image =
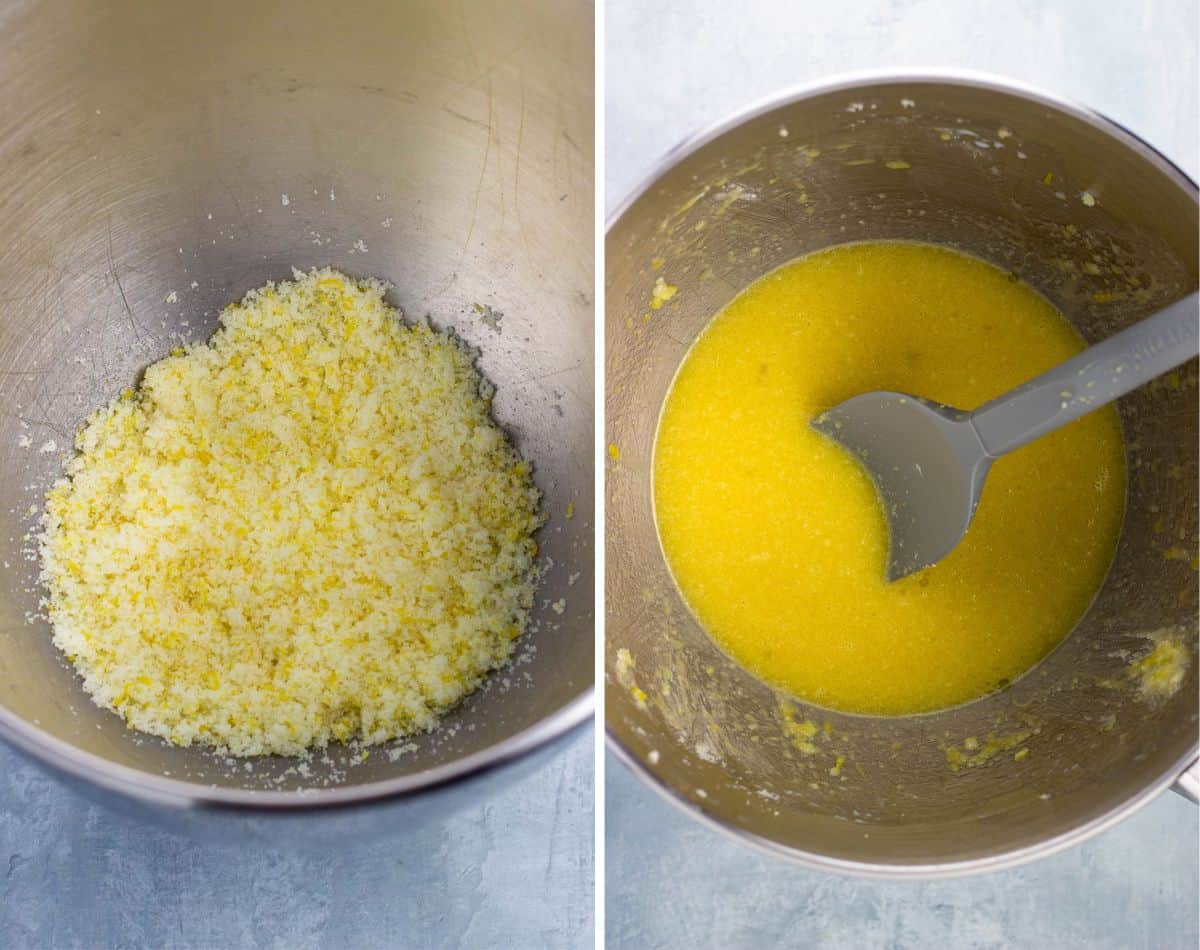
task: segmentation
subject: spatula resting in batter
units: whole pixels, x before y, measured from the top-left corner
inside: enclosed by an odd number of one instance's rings
[[[986,476],[994,460],[1107,404],[1196,356],[1200,350],[1197,294],[1192,294],[1009,392],[969,412],[904,393],[879,391],[854,396],[818,416],[811,425],[859,457],[873,480],[883,501],[889,526],[888,580],[895,581],[933,564],[951,552],[966,533],[982,493]]]

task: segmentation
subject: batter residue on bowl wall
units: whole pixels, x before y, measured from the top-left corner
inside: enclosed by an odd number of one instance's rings
[[[654,494],[659,531],[673,575],[701,623],[723,648],[755,674],[806,701],[854,713],[903,714],[939,709],[977,698],[1014,680],[1049,652],[1074,626],[1099,588],[1113,555],[1123,513],[1125,482],[1124,448],[1115,409],[1104,409],[999,461],[993,468],[975,520],[964,542],[941,563],[895,584],[885,582],[886,526],[873,486],[857,462],[808,426],[818,413],[859,392],[882,389],[906,391],[970,409],[1081,351],[1083,340],[1044,299],[1000,270],[957,252],[920,244],[850,244],[811,255],[771,272],[732,301],[700,335],[682,364],[664,407],[655,448]]]

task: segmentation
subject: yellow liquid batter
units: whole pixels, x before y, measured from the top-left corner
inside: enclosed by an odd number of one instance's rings
[[[809,427],[816,414],[853,395],[870,390],[901,390],[971,409],[1079,352],[1084,342],[1047,301],[993,266],[953,251],[920,244],[848,244],[794,261],[754,283],[715,317],[686,356],[664,406],[655,451],[654,490],[659,531],[670,567],[693,612],[718,643],[750,671],[801,699],[845,711],[875,714],[908,714],[947,707],[979,697],[1020,676],[1059,643],[1081,617],[1105,576],[1119,533],[1125,493],[1124,449],[1116,410],[1103,409],[996,462],[966,539],[941,563],[891,585],[884,580],[888,530],[874,487],[857,460]]]

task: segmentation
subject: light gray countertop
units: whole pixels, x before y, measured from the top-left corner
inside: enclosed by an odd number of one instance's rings
[[[415,827],[390,827],[383,812],[377,837],[316,851],[282,839],[276,847],[262,844],[268,833],[239,844],[204,843],[97,806],[6,747],[0,745],[0,949],[13,950],[140,948],[430,948],[567,948],[577,950],[593,947],[593,742],[589,726],[543,757],[541,767],[513,782],[498,774],[484,777],[467,805],[452,816]]]
[[[937,68],[982,71],[1004,76],[1092,106],[1141,135],[1195,178],[1200,162],[1196,0],[1139,0],[1098,4],[1091,0],[863,0],[842,4],[802,0],[677,0],[667,3],[609,0],[605,6],[605,163],[606,207],[611,209],[630,192],[663,154],[682,139],[754,101],[793,86],[819,81],[838,73],[871,70]]]
[[[862,0],[852,3],[693,0],[664,4],[611,0],[606,5],[606,208],[616,206],[671,146],[762,96],[846,71],[941,67],[997,73],[1090,105],[1146,138],[1195,178],[1198,168],[1196,3],[1186,0],[1152,0],[1099,4],[1085,0],[1016,0],[1010,3],[920,0]],[[721,836],[680,813],[645,787],[610,755],[606,769],[606,927],[609,946],[635,948],[853,948],[857,950],[1048,948],[1055,950],[1166,950],[1197,947],[1198,855],[1197,808],[1168,793],[1116,829],[1062,854],[1013,871],[951,881],[907,883],[844,879],[799,869]]]
[[[606,766],[607,943],[610,948],[758,950],[773,947],[833,950],[1194,950],[1200,941],[1197,926],[1197,808],[1191,803],[1169,792],[1115,828],[1082,845],[1018,869],[962,879],[911,883],[848,878],[801,869],[702,826],[650,791],[610,754]]]

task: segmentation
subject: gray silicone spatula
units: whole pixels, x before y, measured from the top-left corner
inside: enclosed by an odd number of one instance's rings
[[[985,479],[994,460],[1097,409],[1196,356],[1200,347],[1197,295],[1192,294],[1024,384],[970,412],[900,392],[871,392],[855,396],[821,414],[811,425],[859,457],[875,483],[884,505],[889,527],[888,580],[896,581],[945,557],[964,537],[980,498]]]

